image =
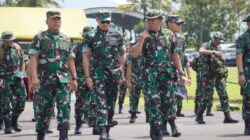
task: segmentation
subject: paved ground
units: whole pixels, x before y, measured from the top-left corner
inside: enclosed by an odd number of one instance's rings
[[[177,119],[177,125],[179,129],[182,133],[182,136],[178,138],[168,137],[164,137],[165,140],[167,139],[172,140],[176,139],[185,140],[249,140],[250,138],[249,136],[244,136],[243,133],[244,125],[239,112],[235,112],[231,113],[233,117],[240,120],[240,123],[236,124],[223,124],[223,112],[215,112],[215,117],[205,117],[206,125],[198,125],[194,122],[195,118],[192,111],[184,111],[186,117]],[[149,125],[145,123],[145,117],[144,112],[140,114],[135,124],[128,123],[129,121],[128,107],[124,107],[123,114],[115,114],[115,119],[119,121],[119,125],[111,129],[111,133],[112,137],[116,140],[140,140],[144,139],[146,140],[150,140],[149,133]],[[20,118],[19,122],[23,129],[23,131],[19,133],[15,132],[9,135],[5,135],[1,129],[0,131],[0,140],[36,140],[36,134],[34,130],[34,124],[31,120],[33,116],[32,102],[27,102],[25,110]],[[73,115],[73,111],[71,111],[71,129],[69,132],[69,140],[98,140],[99,137],[91,135],[93,129],[88,128],[86,124],[83,124],[82,135],[73,135],[75,126]],[[56,130],[56,119],[52,119],[51,127],[54,132],[55,133],[46,135],[47,140],[58,140],[58,133]],[[72,108],[73,110],[73,103]]]

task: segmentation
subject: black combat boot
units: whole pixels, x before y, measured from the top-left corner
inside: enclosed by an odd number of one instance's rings
[[[213,116],[215,115],[211,112],[211,108],[207,108],[206,115],[207,116]]]
[[[81,119],[80,117],[77,117],[75,121],[76,121],[76,126],[74,134],[82,134],[80,128],[81,130],[81,122],[82,124]]]
[[[119,102],[119,106],[118,113],[121,114],[122,114],[123,105],[120,103]]]
[[[66,129],[62,129],[64,130],[59,130],[59,140],[68,140],[68,130]]]
[[[107,134],[106,127],[105,126],[101,126],[100,128],[99,126],[100,136],[99,140],[107,140],[108,135]]]
[[[0,130],[4,130],[3,129],[4,124],[3,126],[3,120],[1,118],[0,120]]]
[[[99,135],[100,134],[99,131],[98,127],[96,125],[96,118],[93,118],[93,128],[92,135]]]
[[[177,117],[185,117],[185,115],[181,113],[182,108],[178,108],[176,113]]]
[[[137,116],[136,118],[136,113],[135,112],[131,112],[131,115],[129,123],[135,123]]]
[[[49,128],[49,127],[45,129],[45,133],[48,134],[50,134],[54,132],[50,129]]]
[[[39,130],[37,133],[37,140],[44,140],[45,138],[45,130],[43,129],[44,130]]]
[[[245,122],[245,126],[244,135],[250,135],[250,121],[247,119],[245,119],[244,122]]]
[[[154,126],[150,125],[150,136],[152,140],[162,140],[163,138],[161,128],[160,126]]]
[[[198,105],[199,104],[195,103],[194,110],[195,115],[197,115]]]
[[[205,121],[203,119],[203,113],[197,113],[197,116],[195,120],[198,124],[205,124]]]
[[[240,121],[232,119],[230,115],[230,114],[229,110],[228,112],[224,112],[224,116],[225,116],[223,123],[237,123]]]
[[[170,125],[172,132],[172,137],[177,137],[181,136],[181,133],[179,132],[175,123],[175,119],[169,119],[169,121],[168,121]]]
[[[107,133],[107,140],[113,140],[111,136],[110,135],[110,127],[108,126],[106,127]]]
[[[89,127],[93,127],[93,118],[92,117],[88,117],[88,125]]]
[[[4,133],[5,134],[11,134],[12,133],[12,129],[11,122],[9,121],[4,121],[5,126]]]
[[[163,136],[167,136],[171,134],[167,131],[167,120],[165,120],[164,122],[163,120],[162,127],[162,132]]]
[[[149,112],[147,111],[145,112],[146,118],[146,123],[149,123]]]
[[[11,123],[13,130],[19,132],[22,130],[19,126],[18,123],[18,117],[16,116],[12,116]]]

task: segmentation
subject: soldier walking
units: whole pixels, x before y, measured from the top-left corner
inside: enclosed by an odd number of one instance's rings
[[[70,94],[71,90],[76,91],[77,89],[77,78],[74,60],[75,54],[72,52],[70,39],[67,36],[60,32],[61,22],[61,13],[58,11],[49,11],[46,13],[47,17],[46,23],[48,26],[48,30],[40,32],[34,36],[32,43],[29,50],[30,58],[30,69],[32,79],[31,90],[36,91],[38,95],[39,93],[38,104],[42,104],[39,107],[39,111],[36,123],[37,140],[44,140],[46,127],[48,128],[52,113],[54,100],[56,102],[56,106],[58,111],[57,116],[57,120],[58,124],[57,128],[59,131],[59,140],[68,140],[69,119],[70,115]],[[70,80],[69,71],[71,76]],[[71,89],[70,86],[70,81],[71,83]]]
[[[25,106],[26,96],[27,95],[24,83],[23,82],[23,76],[25,69],[25,64],[23,60],[24,54],[19,45],[13,42],[15,38],[15,37],[11,31],[6,31],[2,33],[2,37],[3,43],[0,47],[0,79],[3,79],[2,85],[0,85],[3,89],[1,96],[1,100],[2,102],[1,107],[2,111],[1,114],[4,121],[5,127],[4,134],[8,134],[12,133],[12,129],[18,132],[22,130],[19,126],[18,123],[18,119],[20,115],[23,111]]]
[[[242,117],[245,123],[245,126],[244,135],[250,135],[250,41],[249,43],[250,37],[250,15],[249,13],[243,21],[244,22],[246,22],[248,27],[247,31],[240,36],[237,40],[236,43],[236,59],[238,71],[238,84],[240,85],[241,89],[241,94],[243,98],[242,115]]]
[[[97,128],[99,128],[100,136],[99,140],[108,140],[112,139],[109,134],[110,128],[113,124],[113,119],[115,106],[115,102],[117,98],[118,88],[118,84],[121,78],[125,83],[124,71],[124,67],[126,60],[126,54],[122,35],[116,31],[109,28],[109,25],[111,21],[111,13],[107,11],[102,11],[97,14],[96,20],[98,25],[95,33],[93,37],[88,41],[87,47],[83,56],[83,63],[86,83],[89,88],[93,88],[93,92],[95,96],[95,102],[96,106],[95,109],[95,113],[97,117],[94,122]],[[90,73],[89,64],[89,60],[92,55],[93,60],[92,64],[93,68]]]

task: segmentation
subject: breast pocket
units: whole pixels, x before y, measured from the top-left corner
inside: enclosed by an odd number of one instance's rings
[[[41,50],[42,54],[46,56],[48,58],[54,58],[55,56],[54,46],[54,42],[50,40],[45,40],[47,41],[43,40],[42,39],[40,46],[41,44]]]

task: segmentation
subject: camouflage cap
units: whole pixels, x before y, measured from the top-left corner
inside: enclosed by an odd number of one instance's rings
[[[90,26],[85,26],[87,27],[84,27],[82,32],[80,33],[83,35],[89,35],[93,33],[93,31],[94,27]]]
[[[250,12],[245,18],[243,21],[244,22],[249,22],[250,20]]]
[[[49,11],[46,13],[47,19],[51,18],[55,18],[56,17],[61,18],[61,13],[58,11],[52,10],[54,11],[50,10],[52,11]]]
[[[181,16],[177,15],[167,15],[165,20],[166,22],[179,23],[184,23],[184,20],[179,17]]]
[[[152,19],[160,17],[164,18],[163,17],[162,12],[158,10],[154,9],[150,10],[146,15],[146,19]]]
[[[101,21],[111,21],[111,13],[107,11],[99,11],[97,15],[97,17],[99,17]]]
[[[215,32],[211,32],[210,35],[211,39],[214,40],[219,40],[220,42],[224,42],[225,39],[223,33],[219,31],[213,31]]]
[[[12,40],[16,39],[16,38],[11,31],[4,31],[6,32],[2,32],[2,40],[8,41],[12,41]]]

